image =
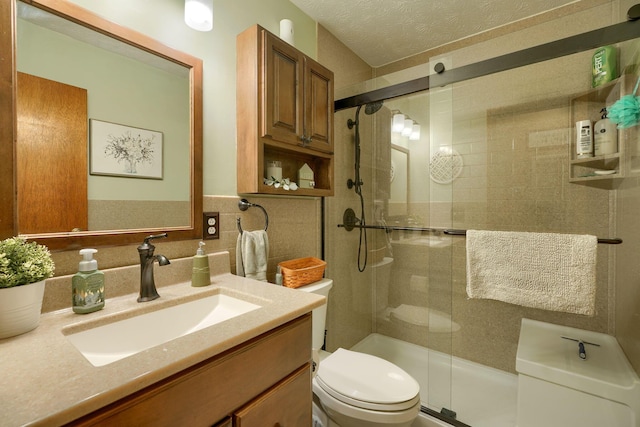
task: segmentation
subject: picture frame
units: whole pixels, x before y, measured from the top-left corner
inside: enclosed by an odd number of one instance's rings
[[[90,119],[90,175],[98,175],[163,180],[163,132],[156,131],[94,119]]]

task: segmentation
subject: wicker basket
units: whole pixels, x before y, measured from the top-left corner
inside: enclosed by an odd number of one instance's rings
[[[325,261],[312,257],[306,257],[282,262],[278,264],[281,270],[283,281],[283,286],[291,288],[296,288],[321,280],[323,276],[326,265]]]

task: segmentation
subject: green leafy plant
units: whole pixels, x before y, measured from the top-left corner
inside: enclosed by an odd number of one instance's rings
[[[19,237],[13,237],[0,241],[0,288],[6,288],[34,283],[53,276],[55,267],[48,248],[33,242],[28,242],[24,239]]]

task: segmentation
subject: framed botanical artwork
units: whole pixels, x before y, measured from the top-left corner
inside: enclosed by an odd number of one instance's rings
[[[120,176],[134,178],[157,179],[163,179],[163,132],[154,131],[92,119],[90,119],[90,175],[97,175]]]

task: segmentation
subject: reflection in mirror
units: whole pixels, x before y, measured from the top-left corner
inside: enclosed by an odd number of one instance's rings
[[[57,6],[63,7],[58,0],[41,0],[35,7],[17,1],[16,52],[17,85],[15,109],[17,127],[16,166],[17,211],[12,230],[40,240],[51,238],[50,247],[64,248],[77,239],[88,245],[95,234],[99,244],[134,242],[140,240],[139,236],[159,229],[174,230],[173,238],[198,238],[200,233],[195,216],[200,214],[202,201],[201,153],[202,133],[201,91],[202,65],[201,60],[169,48],[143,35],[104,20],[72,4],[64,4],[64,14],[55,10]],[[10,22],[11,14],[1,9],[2,23]],[[96,131],[89,123],[105,125],[107,130]],[[3,138],[0,144],[11,143]]]
[[[391,148],[391,166],[390,179],[391,183],[390,187],[389,210],[389,216],[407,215],[408,211],[409,197],[409,178],[410,152],[408,149],[392,143]]]
[[[147,54],[143,55],[130,46],[23,3],[19,3],[17,27],[17,70],[30,78],[19,78],[17,92],[18,146],[18,218],[19,232],[32,234],[53,232],[189,226],[189,178],[189,68]],[[69,120],[74,119],[86,125],[88,119],[128,126],[127,131],[116,127],[102,135],[93,132],[76,135],[72,133],[78,127]],[[85,101],[74,114],[57,117],[51,114],[71,109],[67,86],[83,89]],[[85,203],[83,198],[88,200],[84,222],[80,217],[66,228],[59,227],[68,216],[66,206]],[[141,179],[145,173],[125,169],[131,161],[139,160],[139,166],[160,167],[162,179],[154,180]],[[161,144],[151,145],[141,138],[139,128],[158,132]],[[51,208],[51,215],[43,216],[31,208],[37,201]],[[82,158],[80,164],[64,160],[75,158],[75,153],[85,153],[89,147],[89,163]],[[86,188],[85,194],[67,194],[68,184]],[[62,89],[49,84],[46,92],[36,90],[49,81],[63,83]],[[21,148],[35,143],[36,147],[25,150]],[[68,154],[54,153],[64,149]],[[51,162],[52,157],[58,159],[58,163]],[[64,147],[58,140],[67,142]]]

